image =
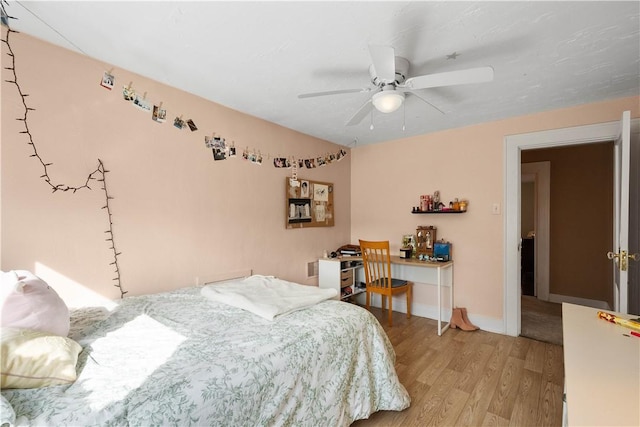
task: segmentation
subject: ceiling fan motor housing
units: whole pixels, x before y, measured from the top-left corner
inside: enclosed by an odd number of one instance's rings
[[[409,61],[404,58],[396,56],[395,59],[395,81],[387,81],[378,77],[373,64],[369,68],[369,72],[371,81],[375,86],[380,87],[390,84],[399,85],[404,83],[408,74],[409,66]]]

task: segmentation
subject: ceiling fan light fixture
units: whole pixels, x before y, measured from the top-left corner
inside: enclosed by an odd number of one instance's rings
[[[402,105],[405,98],[404,93],[396,91],[395,89],[385,90],[383,90],[373,95],[372,100],[374,107],[379,111],[383,113],[390,113],[395,111]]]

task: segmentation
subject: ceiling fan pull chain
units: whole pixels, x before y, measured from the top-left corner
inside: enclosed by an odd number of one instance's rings
[[[370,126],[370,130],[373,130],[374,129],[373,118],[373,109],[371,109],[370,112],[370,119],[371,123]]]
[[[403,132],[405,131],[406,127],[406,103],[403,103],[403,124],[402,128]]]

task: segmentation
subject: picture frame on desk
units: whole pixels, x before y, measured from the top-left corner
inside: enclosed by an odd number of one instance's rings
[[[407,235],[403,235],[402,242],[402,247],[405,248],[411,248],[411,252],[412,256],[414,256],[416,252],[416,236],[413,234],[405,234]]]

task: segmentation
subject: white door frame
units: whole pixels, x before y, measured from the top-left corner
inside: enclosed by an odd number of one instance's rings
[[[504,261],[503,290],[504,294],[503,305],[503,321],[505,334],[512,336],[519,336],[521,329],[520,273],[519,269],[520,209],[520,201],[521,151],[525,149],[545,148],[610,141],[614,141],[619,136],[619,121],[514,135],[506,136],[504,140],[504,204],[505,208],[504,225]],[[635,118],[632,122],[632,129],[640,127],[640,120]]]

